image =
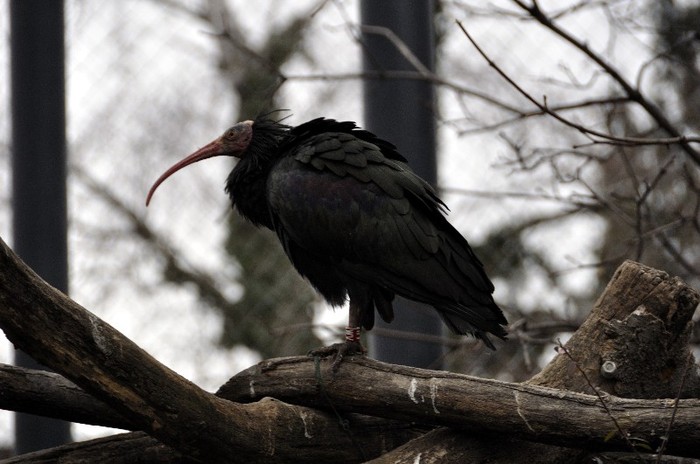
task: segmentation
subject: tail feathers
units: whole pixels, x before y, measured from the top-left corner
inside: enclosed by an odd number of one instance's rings
[[[489,306],[474,308],[466,308],[462,306],[435,306],[438,312],[445,323],[454,333],[462,335],[469,334],[481,340],[490,349],[495,350],[495,347],[488,336],[489,333],[496,336],[501,339],[506,340],[508,334],[504,326],[507,322],[500,309],[494,303],[493,307]]]
[[[394,318],[394,314],[392,302],[395,296],[393,292],[378,287],[374,289],[373,297],[374,303],[378,313],[385,322],[390,323]]]
[[[497,350],[496,349],[494,345],[486,333],[482,331],[475,331],[473,335],[477,338],[481,340],[485,345],[486,346],[493,351]],[[504,337],[503,335],[502,339],[506,339],[505,335]]]
[[[395,296],[393,292],[379,287],[375,287],[366,290],[360,299],[362,308],[360,325],[366,330],[371,330],[375,322],[375,308],[382,319],[386,322],[391,322],[394,318],[394,314],[392,302]]]

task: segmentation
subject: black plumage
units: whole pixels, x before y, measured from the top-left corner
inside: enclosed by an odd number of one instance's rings
[[[411,170],[394,145],[356,127],[354,123],[321,118],[293,127],[262,117],[255,120],[238,123],[220,137],[175,165],[158,179],[149,192],[147,203],[156,188],[174,172],[189,164],[214,156],[227,155],[240,158],[225,183],[234,209],[252,223],[275,231],[286,253],[296,269],[333,305],[342,305],[349,297],[350,305],[349,327],[373,328],[375,311],[388,323],[394,318],[392,302],[396,294],[433,306],[454,333],[474,335],[494,349],[487,332],[505,339],[507,321],[492,298],[493,286],[466,240],[445,218],[445,206],[431,186]],[[345,342],[355,345],[351,352],[361,350],[356,330]]]

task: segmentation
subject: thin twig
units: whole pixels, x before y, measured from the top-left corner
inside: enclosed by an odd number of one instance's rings
[[[400,37],[399,37],[390,29],[386,27],[369,25],[360,25],[360,30],[362,34],[379,35],[383,36],[393,44],[396,49],[412,66],[417,71],[422,75],[427,76],[432,74],[429,68],[425,66]]]
[[[564,196],[552,194],[533,192],[507,191],[491,191],[468,189],[459,187],[445,186],[439,186],[441,192],[485,198],[500,199],[506,198],[549,201],[574,206],[578,208],[596,209],[601,205],[595,197],[574,193],[568,196]]]
[[[591,50],[588,45],[576,39],[573,35],[561,28],[549,17],[542,11],[535,0],[530,6],[521,0],[513,0],[514,3],[527,12],[537,21],[590,58],[614,80],[621,87],[631,100],[636,102],[672,137],[665,139],[658,139],[659,143],[653,143],[641,141],[637,142],[634,138],[623,138],[606,135],[595,134],[594,131],[588,131],[589,134],[601,137],[609,142],[630,143],[635,145],[642,144],[664,145],[669,144],[679,144],[683,149],[696,164],[700,165],[700,154],[689,144],[693,142],[700,142],[700,138],[683,136],[677,128],[667,119],[662,110],[645,97],[640,91],[627,81],[617,69],[610,64],[600,55]],[[464,30],[460,23],[460,27]]]
[[[545,111],[539,110],[523,111],[515,116],[508,118],[489,124],[469,129],[457,129],[457,133],[461,136],[494,130],[523,120],[529,118],[549,115]],[[611,97],[609,98],[587,100],[573,103],[566,103],[549,107],[550,111],[556,112],[574,110],[590,107],[614,104],[622,104],[631,102],[627,97]],[[469,119],[467,118],[461,118],[443,122],[455,126],[456,126],[460,120]],[[574,146],[577,148],[585,145]]]
[[[686,364],[682,374],[678,391],[674,400],[672,415],[668,425],[657,454],[656,463],[659,464],[670,440],[670,435],[673,424],[674,423],[680,399],[690,367],[694,365],[692,352],[689,351]]]
[[[624,431],[619,423],[612,413],[606,402],[598,389],[594,385],[586,373],[581,367],[579,363],[575,360],[567,348],[562,344],[560,339],[557,339],[558,348],[573,362],[576,368],[597,397],[608,415],[613,422],[619,434],[634,453],[641,459],[641,456],[634,445],[629,438],[628,433]]]
[[[696,136],[687,136],[678,134],[676,130],[673,133],[674,137],[662,138],[621,137],[601,132],[584,126],[574,122],[562,116],[548,106],[546,99],[541,103],[526,91],[499,66],[495,63],[477,43],[469,33],[461,22],[457,21],[459,27],[478,52],[496,72],[524,97],[533,104],[541,111],[551,116],[568,127],[574,128],[583,134],[592,137],[597,137],[601,140],[591,139],[591,143],[601,143],[638,146],[639,145],[668,145],[679,144],[683,147],[689,147],[692,159],[700,165],[700,155],[687,144],[692,143],[700,143],[700,137]],[[630,99],[639,102],[630,95]],[[662,126],[668,132],[672,132],[667,128]]]
[[[494,106],[517,115],[523,114],[523,111],[511,105],[504,101],[499,100],[492,95],[457,83],[446,79],[434,73],[424,74],[420,72],[412,70],[384,70],[380,71],[372,71],[345,73],[295,74],[288,74],[284,76],[285,80],[308,81],[332,81],[378,79],[399,79],[425,81],[431,82],[435,85],[454,91],[459,94],[468,95],[482,100]]]

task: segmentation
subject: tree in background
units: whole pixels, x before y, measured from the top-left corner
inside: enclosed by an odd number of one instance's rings
[[[241,298],[231,304],[214,306],[225,316],[221,342],[226,347],[242,344],[260,352],[263,357],[281,356],[305,352],[321,343],[311,329],[315,304],[318,300],[314,292],[292,267],[273,233],[250,225],[237,214],[228,214],[228,232],[224,248],[237,263],[239,268],[238,280],[244,290]],[[224,0],[208,0],[206,11],[199,16],[219,33],[217,39],[221,74],[237,100],[237,109],[231,121],[250,119],[257,115],[282,108],[277,92],[283,82],[282,68],[297,54],[304,55],[305,35],[317,5],[310,10],[294,14],[279,28],[270,30],[260,45],[254,45],[246,36],[237,16]]]
[[[652,2],[574,3],[544,11],[536,5],[517,1],[491,2],[441,2],[436,21],[440,32],[439,71],[430,75],[417,68],[410,77],[432,80],[440,93],[440,125],[444,166],[441,184],[455,219],[496,281],[498,301],[509,310],[514,342],[503,345],[495,354],[483,352],[468,339],[447,339],[452,369],[487,376],[503,376],[518,380],[537,370],[553,339],[574,329],[611,271],[625,258],[637,259],[680,276],[698,286],[698,179],[697,146],[676,137],[697,132],[697,37],[694,7]],[[100,260],[85,256],[74,275],[94,297],[106,303],[126,287],[158,299],[157,305],[185,304],[182,294],[193,295],[224,316],[223,343],[249,345],[266,357],[301,352],[318,343],[305,325],[310,324],[316,297],[289,267],[275,240],[249,228],[228,211],[222,191],[225,170],[210,178],[202,176],[193,192],[183,192],[176,201],[192,201],[197,209],[216,209],[230,230],[215,245],[225,243],[233,259],[205,260],[192,245],[203,240],[200,235],[186,245],[150,211],[146,218],[143,208],[144,191],[154,174],[198,143],[215,134],[230,123],[269,109],[291,107],[299,118],[307,119],[290,88],[313,86],[312,114],[342,118],[352,99],[342,94],[328,107],[320,104],[341,85],[369,77],[314,60],[315,41],[309,39],[323,13],[355,9],[351,2],[321,2],[274,16],[278,22],[249,27],[240,13],[245,4],[213,0],[196,4],[161,0],[150,4],[161,14],[180,15],[207,32],[200,37],[182,37],[161,51],[199,55],[204,42],[214,50],[210,55],[212,82],[193,81],[188,87],[170,90],[167,81],[134,96],[136,84],[117,88],[104,85],[90,97],[96,108],[73,140],[73,205],[98,195],[99,206],[76,211],[73,220],[81,241],[71,248],[101,250]],[[143,78],[124,57],[140,50],[125,22],[108,40],[123,53],[109,70]],[[458,19],[490,58],[540,107],[514,88],[477,53],[454,20]],[[359,47],[354,20],[342,14],[324,27],[348,31],[347,50]],[[139,117],[140,123],[125,130],[117,110],[122,102],[146,102],[127,111],[128,117]],[[197,217],[184,212],[177,217],[170,206],[158,206],[173,215],[171,222],[197,223]],[[470,177],[470,168],[495,165],[488,177]],[[214,102],[195,106],[208,87],[215,87]],[[104,156],[110,146],[128,137],[117,156]],[[524,56],[517,44],[529,40],[539,45]],[[171,300],[159,299],[166,292],[179,295]],[[126,16],[112,15],[110,21],[126,21]],[[235,281],[243,292],[228,291]],[[637,61],[625,49],[633,44]],[[213,117],[224,108],[226,117]]]
[[[501,165],[522,190],[499,193],[494,191],[464,192],[509,201],[525,198],[544,207],[531,209],[529,214],[516,214],[503,226],[494,228],[476,251],[496,279],[506,281],[510,290],[501,301],[512,310],[513,335],[520,341],[525,360],[538,358],[544,352],[542,342],[576,326],[617,267],[624,259],[633,259],[678,275],[697,286],[700,282],[700,157],[697,144],[684,137],[698,132],[698,7],[665,2],[579,3],[544,11],[537,4],[515,0],[504,6],[483,6],[464,1],[452,5],[468,18],[477,16],[507,22],[520,17],[527,35],[548,34],[547,39],[555,38],[567,51],[556,56],[558,70],[551,75],[530,76],[527,70],[539,65],[548,48],[532,49],[532,59],[501,53],[496,60],[484,35],[472,38],[490,69],[492,80],[470,81],[447,89],[462,98],[462,116],[442,120],[463,135],[482,133],[500,137],[507,151]],[[563,252],[570,255],[568,264],[551,251],[571,237],[597,238],[599,229],[603,232],[591,247],[592,255],[585,261],[573,257],[574,249]],[[513,353],[503,349],[486,361],[489,376],[507,371],[516,378],[529,378],[527,362],[513,369]],[[597,271],[592,285],[573,287],[566,282],[586,268]],[[523,305],[522,297],[532,293],[533,276],[538,275],[545,292]],[[577,22],[587,17],[598,17],[601,21],[584,36]],[[463,20],[463,34],[468,35],[471,21]],[[525,61],[519,71],[511,71],[518,59]],[[489,108],[481,113],[473,108]]]

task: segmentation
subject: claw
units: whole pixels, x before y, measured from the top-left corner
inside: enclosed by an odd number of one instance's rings
[[[317,356],[323,358],[333,356],[332,369],[332,373],[336,373],[344,357],[354,355],[366,355],[366,350],[359,341],[347,341],[334,344],[309,351],[308,356]]]

